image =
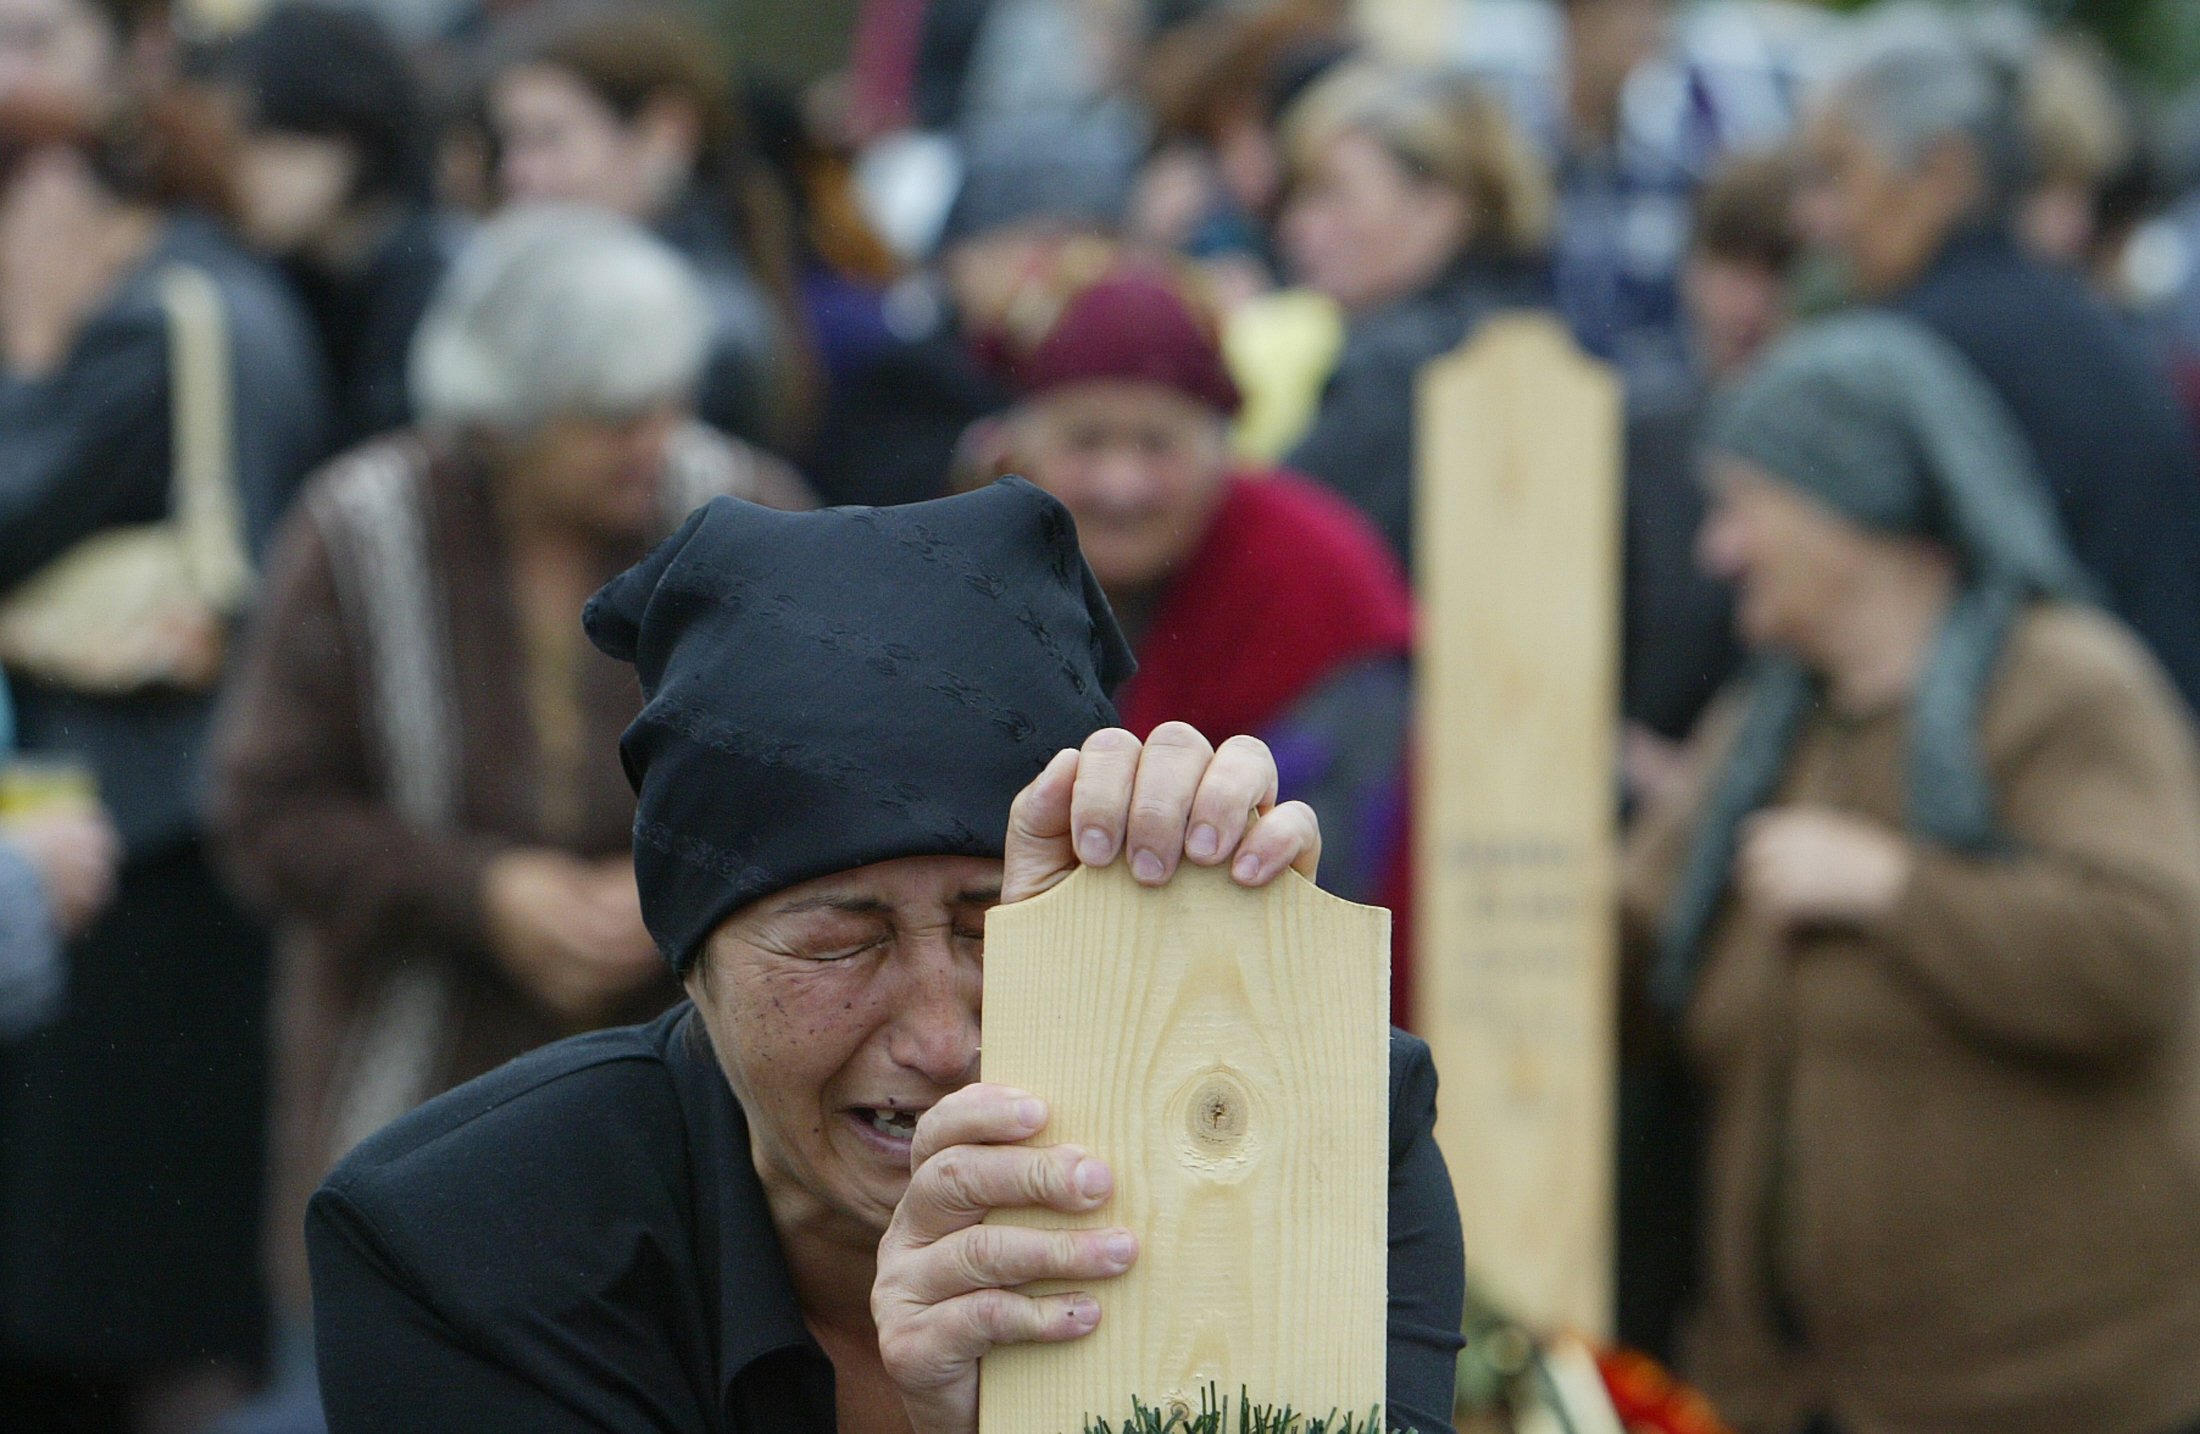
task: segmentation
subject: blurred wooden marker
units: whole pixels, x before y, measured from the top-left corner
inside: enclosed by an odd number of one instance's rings
[[[1615,1048],[1612,879],[1618,598],[1620,389],[1609,371],[1580,353],[1555,320],[1523,315],[1490,319],[1467,346],[1423,370],[1418,403],[1416,522],[1419,591],[1414,1012],[1441,1076],[1438,1135],[1460,1197],[1470,1278],[1507,1313],[1535,1328],[1607,1335],[1611,1318],[1613,1088]]]
[[[1254,1402],[1363,1412],[1383,1402],[1385,1373],[1388,1153],[1388,913],[1330,897],[1291,872],[1258,892],[1188,863],[1165,888],[1140,888],[1122,865],[1078,872],[1044,896],[993,910],[986,927],[983,1078],[1041,1094],[1053,1112],[1040,1143],[1077,1143],[1112,1163],[1117,1195],[1097,1214],[1073,1218],[1023,1212],[996,1218],[1045,1227],[1123,1225],[1140,1234],[1141,1258],[1129,1274],[1090,1286],[1103,1308],[1099,1329],[1073,1344],[1003,1347],[985,1358],[981,1373],[981,1434],[1084,1434],[1087,1418],[1126,1419],[1133,1400],[1196,1414],[1208,1386],[1235,1403],[1242,1385]]]

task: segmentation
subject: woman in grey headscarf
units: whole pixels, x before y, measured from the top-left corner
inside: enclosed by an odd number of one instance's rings
[[[1704,1270],[1684,1361],[1729,1419],[1751,1434],[1837,1429],[1845,1434],[2168,1434],[2200,1423],[2200,1158],[2195,1006],[2200,930],[2200,767],[2187,712],[2131,635],[2080,601],[2084,589],[2013,423],[1953,349],[1907,319],[1855,314],[1798,333],[1738,386],[1713,422],[1703,560],[1737,585],[1738,622],[1758,664],[1695,734],[1693,780],[1642,822],[1627,851],[1624,910],[1652,999],[1673,1019],[1706,1098]]]

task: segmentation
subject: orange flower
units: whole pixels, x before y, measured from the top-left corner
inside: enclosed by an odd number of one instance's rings
[[[1701,1395],[1677,1382],[1665,1369],[1639,1351],[1614,1348],[1597,1354],[1597,1366],[1615,1410],[1628,1434],[1732,1434]]]

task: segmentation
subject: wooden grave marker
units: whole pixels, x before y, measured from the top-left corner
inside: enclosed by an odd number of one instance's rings
[[[1414,1014],[1440,1071],[1438,1136],[1461,1200],[1469,1274],[1505,1311],[1539,1329],[1608,1335],[1611,1317],[1613,1090],[1616,1034],[1613,882],[1620,403],[1618,383],[1547,317],[1492,318],[1468,345],[1423,370],[1418,399],[1416,521],[1419,598]]]
[[[981,1434],[1083,1434],[1087,1418],[1128,1418],[1132,1399],[1196,1413],[1209,1384],[1235,1406],[1242,1385],[1254,1402],[1363,1413],[1384,1400],[1387,1274],[1389,913],[1329,896],[1292,872],[1258,892],[1237,887],[1223,872],[1186,866],[1164,888],[1144,889],[1118,864],[1078,871],[1049,893],[990,912],[985,942],[983,1079],[1031,1090],[1050,1102],[1051,1122],[1038,1143],[1077,1143],[1112,1163],[1117,1194],[1092,1216],[1018,1212],[995,1219],[1048,1227],[1122,1225],[1140,1234],[1141,1258],[1127,1275],[1090,1286],[1103,1308],[1098,1330],[1071,1344],[1002,1347],[981,1364]]]

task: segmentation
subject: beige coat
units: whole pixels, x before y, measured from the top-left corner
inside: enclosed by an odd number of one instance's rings
[[[1683,1365],[1746,1434],[1788,1434],[1811,1409],[1830,1413],[1848,1434],[2165,1434],[2200,1420],[2200,766],[2187,713],[2135,641],[2104,616],[2045,606],[2021,619],[1983,706],[1981,749],[2013,851],[1977,858],[1918,843],[1914,876],[1894,913],[1869,927],[1786,937],[1734,899],[1716,924],[1681,1037],[1707,1095],[1705,1265]],[[1847,721],[1822,712],[1808,723],[1776,802],[1827,805],[1901,827],[1906,711]],[[1731,701],[1714,710],[1695,739],[1696,784],[1642,821],[1627,849],[1623,890],[1632,953],[1646,951],[1692,836],[1703,774],[1716,769],[1739,712]],[[1774,1303],[1792,1311],[1793,1334],[1782,1337]]]

